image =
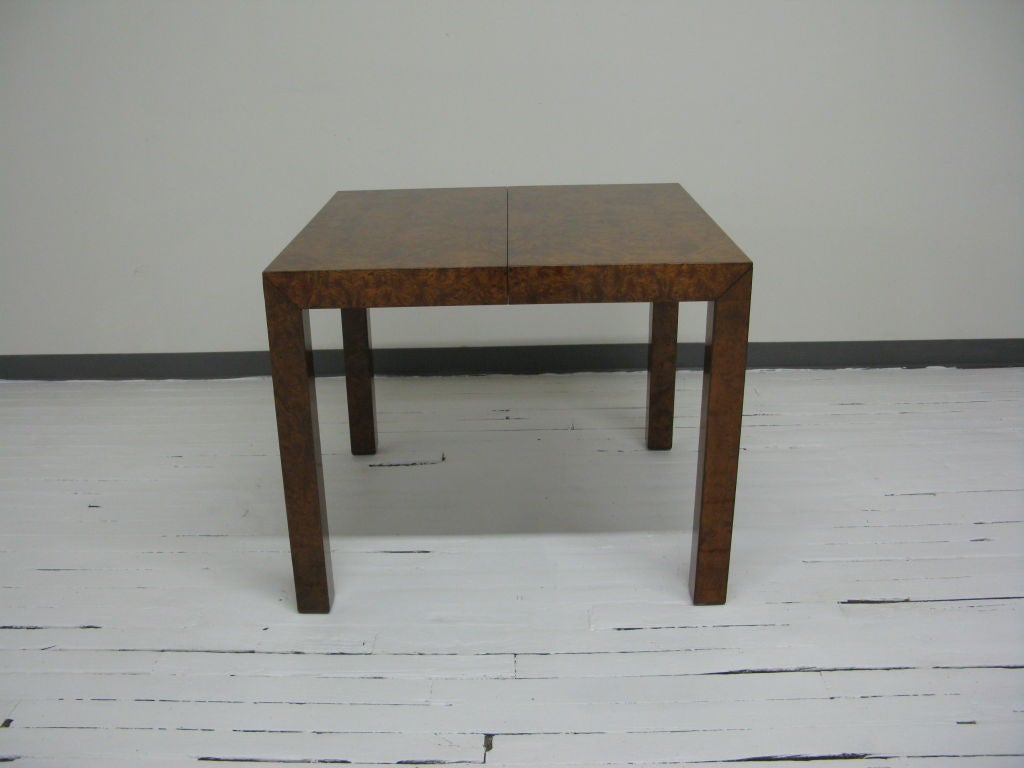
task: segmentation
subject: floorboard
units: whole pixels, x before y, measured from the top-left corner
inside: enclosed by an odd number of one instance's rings
[[[379,379],[377,393],[380,452],[372,457],[349,455],[343,378],[317,381],[337,591],[333,613],[316,617],[295,612],[269,381],[0,382],[0,758],[22,766],[350,765],[653,766],[743,765],[1003,768],[1024,765],[1024,369],[932,370],[751,371],[748,380],[729,603],[718,607],[692,607],[686,586],[701,378],[685,370],[678,375],[674,450],[648,453],[643,447],[645,378],[639,373]]]

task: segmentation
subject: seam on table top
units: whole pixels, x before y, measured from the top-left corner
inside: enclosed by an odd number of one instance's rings
[[[506,195],[506,267],[505,271],[506,283],[506,304],[511,304],[510,279],[510,187],[505,187]]]

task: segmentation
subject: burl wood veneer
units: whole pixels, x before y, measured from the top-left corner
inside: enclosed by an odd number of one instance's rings
[[[647,437],[649,449],[671,449],[674,406],[678,301],[708,301],[708,309],[691,579],[695,604],[723,603],[726,596],[738,459],[753,264],[678,184],[649,184],[338,192],[263,273],[286,507],[298,606],[301,613],[330,611],[332,579],[307,311],[312,308],[341,308],[345,352],[351,447],[355,455],[377,451],[368,307],[596,302],[647,302],[651,304]]]
[[[679,184],[517,187],[509,189],[509,303],[646,302],[704,301],[719,295],[752,266],[749,260]]]
[[[507,304],[507,192],[505,188],[469,188],[457,189],[389,190],[358,192],[337,192],[264,272],[264,277],[285,293],[293,303],[304,308],[349,308]]]

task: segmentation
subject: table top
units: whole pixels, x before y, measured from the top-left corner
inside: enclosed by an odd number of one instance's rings
[[[478,188],[355,191],[338,191],[269,266],[266,271],[288,271],[496,267],[504,269],[507,261],[507,191],[504,187]]]
[[[748,258],[679,184],[629,184],[622,185],[542,186],[516,187],[509,188],[509,266],[609,265],[627,264],[750,263]]]
[[[264,272],[266,278],[290,290],[295,301],[304,306],[394,306],[601,301],[699,300],[721,292],[752,266],[749,259],[679,184],[631,184],[621,185],[539,186],[337,192]]]

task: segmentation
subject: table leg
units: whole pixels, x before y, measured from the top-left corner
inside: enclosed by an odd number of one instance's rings
[[[678,302],[653,302],[651,306],[650,336],[648,366],[647,446],[651,450],[667,450],[672,448],[677,349]]]
[[[376,427],[372,351],[370,338],[368,310],[364,308],[341,309],[351,450],[354,455],[367,455],[376,453]]]
[[[312,354],[307,311],[293,304],[283,292],[265,279],[264,290],[285,502],[298,610],[304,613],[326,613],[330,611],[333,590],[328,525],[323,484]]]
[[[694,604],[723,604],[726,598],[739,453],[752,276],[752,270],[742,277],[713,302],[709,302],[703,379],[693,543],[690,581]]]

